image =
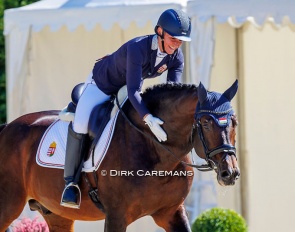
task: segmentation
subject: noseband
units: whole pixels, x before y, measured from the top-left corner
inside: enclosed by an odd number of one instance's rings
[[[233,155],[236,157],[236,147],[230,144],[222,144],[222,145],[210,150],[209,149],[206,143],[200,119],[203,115],[207,113],[211,115],[210,116],[214,118],[215,117],[211,114],[213,113],[216,115],[223,115],[227,114],[233,110],[229,108],[229,110],[221,112],[216,112],[203,110],[196,112],[195,117],[195,123],[193,124],[192,133],[193,136],[195,128],[197,128],[198,135],[202,143],[205,153],[206,158],[205,159],[207,163],[207,164],[203,165],[203,166],[202,170],[198,168],[198,170],[203,171],[209,171],[217,169],[216,163],[211,158],[220,153],[228,154]]]

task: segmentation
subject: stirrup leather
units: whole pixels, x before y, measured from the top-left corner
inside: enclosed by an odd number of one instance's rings
[[[77,209],[80,209],[81,199],[81,191],[77,183],[76,185],[74,182],[70,182],[64,189],[62,193],[62,195],[60,205],[66,207]],[[78,201],[76,205],[70,204],[66,202],[63,202],[63,200],[64,194],[67,188],[69,188],[70,187],[76,187],[74,188],[78,189],[78,195],[79,193]]]

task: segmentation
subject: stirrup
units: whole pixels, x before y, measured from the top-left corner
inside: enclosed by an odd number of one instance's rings
[[[62,195],[60,205],[65,207],[77,209],[80,209],[81,199],[81,191],[77,183],[76,185],[74,182],[70,182],[64,189],[62,193]],[[78,201],[76,205],[67,203],[68,202],[63,202],[63,200],[64,194],[67,188],[71,187],[72,186],[78,189],[78,195],[79,193]]]

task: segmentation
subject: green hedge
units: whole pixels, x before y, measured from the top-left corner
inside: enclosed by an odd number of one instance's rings
[[[5,123],[6,121],[6,91],[5,64],[5,41],[3,33],[4,25],[3,18],[5,9],[15,8],[27,5],[35,2],[39,0],[0,0],[0,124]]]
[[[234,211],[229,209],[225,209],[216,207],[203,212],[197,217],[192,226],[192,232],[247,232],[248,228],[245,219],[240,215]]]

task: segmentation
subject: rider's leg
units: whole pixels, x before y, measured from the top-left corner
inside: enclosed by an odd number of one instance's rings
[[[81,170],[80,166],[83,160],[85,148],[85,142],[87,138],[87,134],[76,133],[73,129],[71,122],[68,128],[68,133],[66,149],[65,163],[64,172],[64,178],[66,183],[66,187],[62,194],[61,205],[72,208],[79,208],[80,204],[80,190],[77,184]]]
[[[109,96],[100,91],[95,84],[87,84],[87,85],[82,94],[77,105],[75,116],[74,123],[69,125],[66,152],[65,162],[64,177],[66,184],[66,186],[61,199],[61,205],[64,206],[74,208],[80,208],[80,190],[78,184],[79,179],[83,160],[85,151],[85,142],[87,138],[87,134],[89,118],[91,112],[94,106],[98,104],[102,103],[109,99]]]

